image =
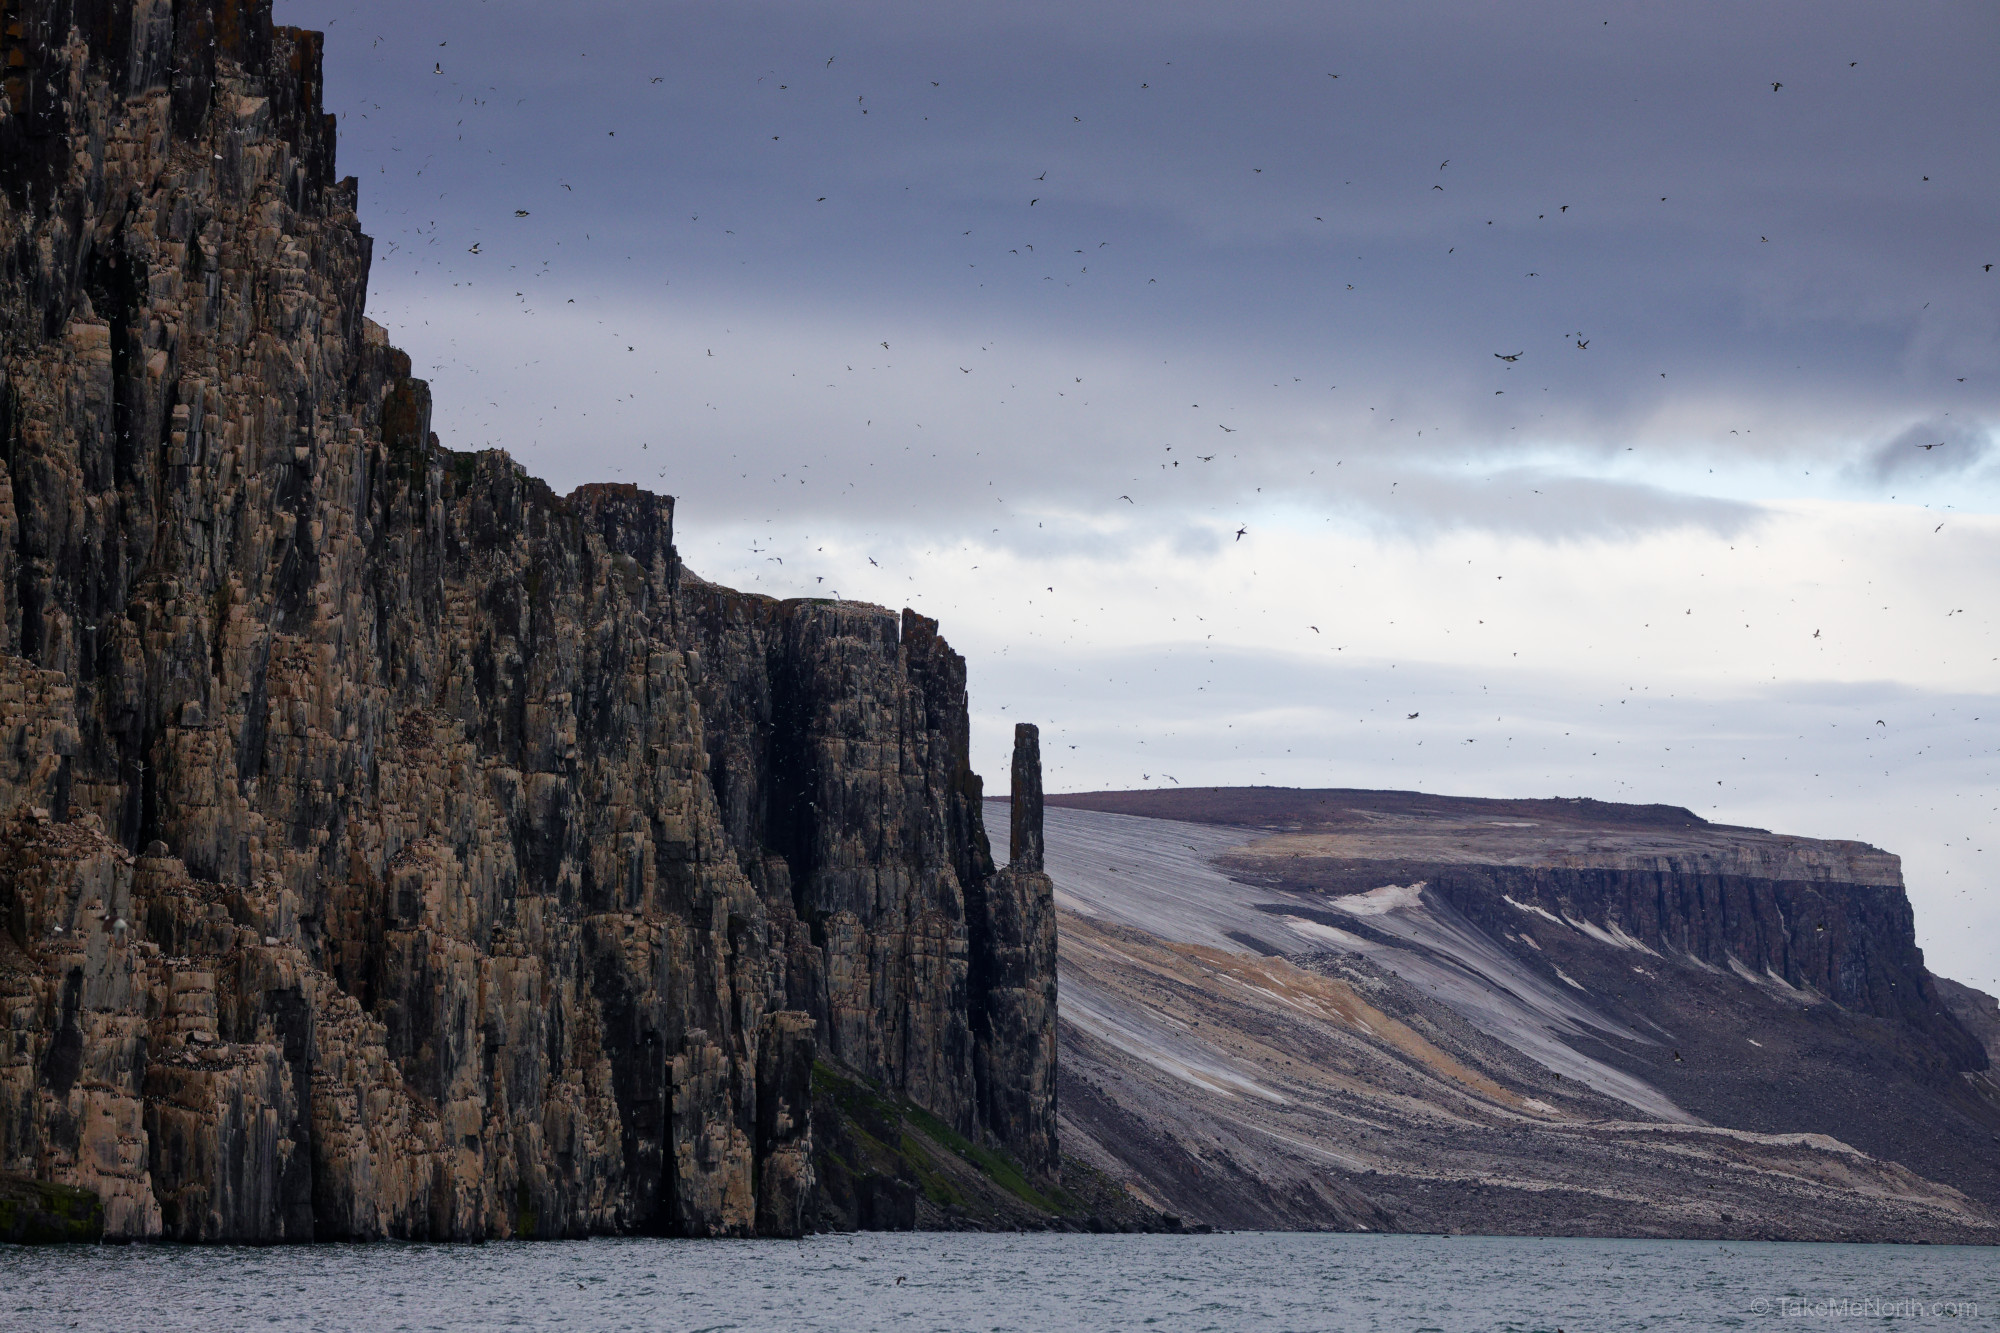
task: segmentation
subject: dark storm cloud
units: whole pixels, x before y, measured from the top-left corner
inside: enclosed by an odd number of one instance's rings
[[[328,93],[379,249],[375,308],[406,342],[422,342],[427,305],[451,291],[536,338],[533,310],[600,311],[607,398],[633,355],[687,376],[732,326],[720,310],[760,308],[845,327],[857,345],[1069,341],[1175,362],[1174,374],[1268,422],[1245,493],[1337,448],[1395,461],[1470,448],[1512,455],[1531,437],[1586,450],[1745,454],[1856,447],[1917,416],[2000,412],[2000,278],[1991,273],[2000,142],[1991,132],[2000,24],[1990,6],[1548,4],[1506,7],[1029,4],[1004,7],[570,4],[401,5],[317,1],[284,5],[286,20],[330,27]],[[1116,432],[1066,437],[1057,467],[1091,492],[1143,447]],[[645,305],[715,325],[687,347],[650,347],[612,326]],[[487,436],[520,452],[527,396],[560,393],[525,366],[494,404]],[[937,397],[958,372],[939,366],[939,382],[885,381],[880,403]],[[930,430],[992,430],[991,403],[933,419]],[[633,401],[662,416],[688,408],[628,374]],[[441,395],[441,421],[471,429],[472,393]],[[819,440],[861,455],[871,443],[830,418]],[[753,345],[773,388],[800,369]],[[1103,417],[1153,406],[1108,396]]]

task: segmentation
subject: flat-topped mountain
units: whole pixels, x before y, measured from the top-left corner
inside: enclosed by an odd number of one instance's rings
[[[1049,795],[1048,849],[1061,921],[1063,1140],[1158,1203],[1198,1220],[1228,1224],[1607,1234],[2000,1240],[2000,1087],[1989,1064],[1995,1002],[1925,970],[1896,857],[1860,843],[1819,841],[1709,823],[1675,807],[1437,797],[1417,793],[1248,788]]]

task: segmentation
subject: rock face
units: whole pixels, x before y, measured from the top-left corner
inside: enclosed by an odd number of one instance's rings
[[[561,499],[500,454],[451,453],[429,432],[429,390],[363,312],[371,244],[355,219],[356,181],[334,178],[334,119],[321,111],[319,35],[272,25],[268,0],[17,0],[6,7],[0,169],[0,1002],[12,1040],[0,1054],[0,1170],[95,1192],[107,1236],[267,1242],[333,1238],[795,1233],[815,1216],[810,1104],[814,1060],[827,1059],[926,1110],[956,1134],[1052,1167],[1053,1074],[1023,1052],[1053,1052],[1053,941],[1044,880],[994,873],[967,748],[964,666],[926,619],[850,603],[772,601],[711,586],[684,572],[672,544],[672,501],[625,486],[588,487]]]

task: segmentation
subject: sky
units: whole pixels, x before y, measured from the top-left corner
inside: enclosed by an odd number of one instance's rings
[[[835,595],[931,614],[968,662],[976,765],[1002,791],[1014,721],[1039,722],[1050,790],[1263,783],[1670,802],[1717,821],[1869,842],[1902,855],[1920,943],[1938,973],[2000,990],[2000,632],[2000,63],[2000,10],[1977,3],[1126,4],[652,4],[278,0],[278,20],[326,31],[326,96],[376,253],[368,309],[434,384],[437,432],[449,448],[503,448],[555,487],[628,480],[677,497],[677,545],[696,574],[771,596]]]

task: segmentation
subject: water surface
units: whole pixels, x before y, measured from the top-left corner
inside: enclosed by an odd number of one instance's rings
[[[1353,1330],[1357,1333],[1614,1333],[1621,1330],[2000,1327],[2000,1251],[1985,1248],[1234,1233],[1214,1236],[886,1235],[819,1236],[799,1242],[631,1239],[445,1246],[377,1244],[260,1249],[141,1246],[34,1249],[0,1246],[0,1328],[138,1331],[315,1330],[384,1333],[399,1330],[980,1330]]]

